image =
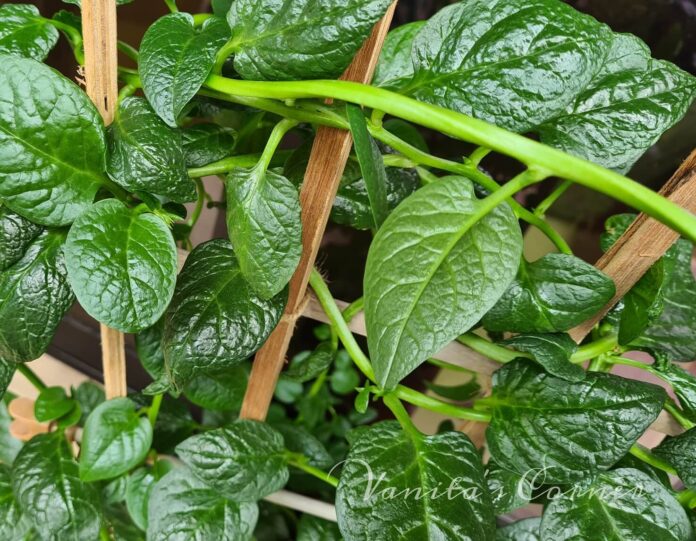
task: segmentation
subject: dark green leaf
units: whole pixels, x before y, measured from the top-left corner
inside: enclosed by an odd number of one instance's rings
[[[126,508],[123,504],[114,504],[103,507],[104,518],[107,524],[107,531],[112,531],[113,541],[145,541],[145,535],[133,522]]]
[[[65,249],[70,282],[82,307],[98,321],[123,332],[138,332],[156,323],[166,308],[174,292],[177,270],[177,257],[175,244],[167,225],[158,217],[153,214],[130,209],[114,198],[98,202],[77,219],[70,230]]]
[[[348,66],[376,23],[384,14],[392,1],[385,0],[237,0],[232,5],[227,17],[233,36],[232,44],[235,52],[234,67],[243,78],[256,80],[331,79],[338,78]]]
[[[152,109],[144,98],[128,97],[121,102],[113,123],[108,129],[109,153],[107,172],[115,182],[132,192],[144,192],[165,197],[176,202],[183,203],[196,200],[196,186],[188,175],[181,133],[165,124]]]
[[[541,525],[541,538],[559,541],[582,539],[597,539],[600,532],[608,538],[618,541],[688,541],[692,539],[693,531],[685,511],[667,489],[642,472],[632,469],[620,469],[600,474],[593,483],[581,490],[570,490],[561,497],[554,499],[545,509]]]
[[[607,252],[618,240],[624,232],[628,229],[631,224],[638,216],[634,214],[625,213],[623,214],[619,214],[609,217],[604,224],[605,230],[600,236],[600,246],[603,252]]]
[[[396,422],[384,422],[361,430],[351,449],[342,471],[336,497],[336,508],[340,530],[346,541],[377,539],[388,541],[417,541],[455,539],[493,540],[495,532],[494,516],[478,451],[463,432],[449,432],[434,436],[404,433]]]
[[[80,458],[80,478],[86,481],[93,481],[113,478],[123,474],[139,464],[146,456],[152,443],[152,428],[147,418],[138,416],[135,405],[129,398],[116,398],[100,404],[89,416],[84,428]]]
[[[84,483],[79,479],[78,466],[73,458],[70,445],[61,432],[37,435],[26,443],[18,455],[13,465],[13,489],[21,508],[41,535],[41,539],[48,541],[94,541],[98,539],[101,521],[100,514],[96,506],[99,500],[94,487]]]
[[[214,14],[220,17],[225,17],[230,8],[232,4],[233,0],[212,0],[212,6]]]
[[[253,293],[242,275],[235,255],[229,242],[218,239],[199,246],[190,254],[179,278],[175,294],[165,318],[165,330],[163,345],[168,373],[175,384],[181,387],[199,370],[218,370],[237,365],[254,353],[265,341],[280,319],[286,303],[287,293],[282,293],[267,301],[262,300]]]
[[[495,539],[497,541],[542,541],[540,534],[541,517],[534,517],[533,518],[523,519],[498,530]]]
[[[305,514],[299,521],[296,541],[343,541],[339,529],[335,523]]]
[[[157,381],[164,376],[164,355],[162,347],[162,339],[164,328],[164,318],[161,318],[152,326],[138,333],[135,337],[136,352],[143,367],[152,378]]]
[[[272,425],[283,437],[285,448],[294,453],[299,453],[307,457],[309,464],[315,467],[323,470],[327,470],[334,466],[334,461],[322,442],[304,428],[293,424],[279,422]]]
[[[251,502],[237,503],[224,498],[216,491],[198,479],[189,469],[181,467],[173,470],[157,482],[151,494],[148,510],[148,541],[170,541],[177,539],[228,541],[251,541],[258,514],[257,504]]]
[[[429,147],[422,133],[413,125],[399,118],[392,118],[383,122],[383,127],[392,134],[395,135],[415,148],[424,152],[429,153]]]
[[[177,446],[177,453],[196,475],[219,493],[232,500],[241,502],[258,500],[284,487],[288,479],[289,473],[284,455],[284,441],[282,435],[265,423],[247,420],[239,420],[228,427],[205,432],[188,439]]]
[[[0,359],[0,400],[4,397],[18,367],[16,363],[11,362]],[[2,447],[2,443],[0,441],[0,448]],[[0,458],[2,452],[0,450]]]
[[[20,260],[11,267],[0,274],[0,358],[8,362],[27,362],[37,359],[45,352],[51,341],[61,320],[74,302],[74,296],[68,282],[64,252],[65,233],[44,231],[34,240]]]
[[[12,464],[17,454],[22,447],[22,442],[11,435],[9,429],[10,425],[13,420],[10,416],[4,401],[0,401],[0,462],[9,466]]]
[[[241,270],[245,278],[258,295],[266,299],[276,296],[287,285],[299,262],[302,250],[299,194],[295,186],[286,178],[274,172],[265,170],[262,163],[251,169],[237,168],[230,172],[226,182],[227,196],[227,223],[230,239],[235,249]]]
[[[658,457],[666,461],[675,468],[679,476],[687,487],[696,491],[696,429],[693,428],[677,436],[672,437],[668,436],[659,446],[653,449],[653,453]]]
[[[72,391],[72,396],[79,404],[82,414],[82,423],[84,423],[89,415],[97,406],[105,401],[105,393],[102,387],[91,381],[85,381]]]
[[[577,349],[577,344],[568,334],[562,333],[554,334],[535,334],[519,335],[503,343],[515,350],[531,354],[532,358],[550,374],[568,381],[580,381],[585,378],[585,372],[582,367],[571,363],[570,358]]]
[[[405,376],[456,337],[470,329],[497,301],[513,279],[519,265],[522,241],[519,225],[510,208],[504,203],[475,223],[470,222],[482,203],[475,197],[471,182],[461,177],[446,177],[419,190],[403,202],[389,217],[374,239],[367,260],[364,285],[368,343],[378,382],[384,388],[393,388]]]
[[[248,381],[249,373],[249,367],[246,363],[238,366],[233,366],[217,372],[199,372],[192,378],[184,388],[184,394],[192,403],[210,410],[230,410],[239,411],[241,407]]]
[[[286,378],[281,374],[275,388],[274,394],[274,398],[278,401],[285,404],[294,404],[304,393],[304,386],[300,382]]]
[[[151,493],[157,480],[150,468],[141,467],[128,476],[126,491],[126,505],[131,518],[138,528],[142,530],[147,530],[148,520],[148,505]]]
[[[661,378],[667,380],[672,387],[679,400],[681,406],[689,418],[696,421],[696,376],[676,365],[664,359],[657,357],[654,367],[659,372]]]
[[[582,382],[571,382],[549,375],[538,366],[526,360],[516,360],[497,371],[494,377],[494,390],[490,403],[493,417],[486,436],[491,456],[502,467],[523,475],[532,469],[543,468],[546,483],[572,483],[608,469],[622,457],[658,416],[666,397],[664,390],[657,386],[603,373],[589,372]]]
[[[182,130],[183,142],[183,148],[187,167],[202,167],[216,161],[223,159],[231,154],[236,138],[236,132],[230,128],[225,127],[214,124],[197,124]]]
[[[472,379],[462,384],[454,386],[445,386],[426,381],[425,384],[428,389],[438,395],[444,398],[455,401],[466,401],[478,395],[481,390],[481,388],[474,376]]]
[[[34,411],[36,420],[40,422],[46,422],[55,420],[71,412],[77,405],[76,401],[68,397],[65,391],[62,387],[48,387],[40,392],[35,402]]]
[[[332,345],[328,342],[322,342],[315,350],[305,355],[296,355],[292,360],[289,367],[283,374],[285,378],[303,383],[315,379],[330,366],[334,359],[335,355]]]
[[[491,495],[494,510],[496,515],[501,515],[515,510],[528,504],[532,497],[532,491],[534,487],[531,480],[514,472],[503,469],[491,460],[486,467],[486,479],[489,491]]]
[[[0,464],[0,538],[7,541],[24,540],[27,533],[31,526],[28,520],[25,519],[12,491],[12,472],[9,466],[4,464]]]
[[[176,127],[178,118],[184,108],[198,91],[213,67],[217,51],[223,46],[230,36],[230,29],[222,18],[214,17],[209,19],[199,28],[194,28],[194,19],[190,14],[180,12],[166,15],[151,25],[144,35],[140,48],[139,71],[145,95],[157,114],[171,127]]]
[[[26,4],[7,4],[0,7],[0,53],[14,54],[19,56],[32,58],[42,62],[56,43],[59,37],[58,32],[48,20],[42,18],[39,11],[34,5]]]
[[[41,232],[42,228],[5,207],[0,207],[0,271],[5,270],[20,260],[32,242]]]
[[[615,294],[615,286],[611,279],[591,265],[573,256],[562,254],[549,254],[532,263],[522,262],[516,279],[495,306],[484,316],[483,323],[488,330],[527,333],[545,333],[564,332],[585,321],[603,307]]]
[[[404,86],[412,79],[414,71],[412,56],[412,45],[417,34],[425,25],[427,21],[417,21],[400,26],[389,32],[382,48],[372,85],[397,89]]]
[[[0,86],[3,90],[3,98],[0,102],[0,197],[6,206],[34,222],[45,225],[60,226],[69,224],[91,204],[102,183],[105,166],[105,140],[102,119],[88,97],[73,83],[52,69],[36,61],[0,54],[0,62],[3,68],[0,74]]]

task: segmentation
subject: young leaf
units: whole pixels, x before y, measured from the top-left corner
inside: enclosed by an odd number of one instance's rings
[[[162,196],[179,203],[185,203],[196,199],[196,187],[188,175],[186,165],[181,132],[167,126],[155,113],[144,98],[129,97],[121,102],[113,123],[108,129],[109,153],[107,172],[115,182],[132,192],[143,192]]]
[[[74,296],[68,282],[64,252],[64,233],[57,231],[44,231],[31,244],[22,258],[11,267],[0,273],[0,359],[9,362],[27,362],[37,359],[45,352],[52,339],[61,320],[74,302]]]
[[[541,517],[534,517],[521,520],[499,529],[496,534],[496,541],[542,541],[540,534]]]
[[[152,491],[156,482],[168,472],[171,470],[171,465],[165,460],[160,459],[156,463],[154,467],[142,467],[134,471],[127,479],[126,492],[125,496],[127,509],[130,516],[137,527],[143,530],[147,530],[148,518],[148,505]]]
[[[385,541],[407,540],[417,541],[451,539],[493,540],[495,533],[494,515],[478,451],[465,434],[457,432],[449,432],[434,436],[406,433],[394,422],[383,422],[361,430],[353,442],[342,472],[336,495],[336,509],[339,527],[346,541],[359,541],[378,538]]]
[[[26,443],[18,455],[13,465],[13,490],[21,508],[36,529],[41,532],[41,539],[53,541],[73,540],[92,541],[99,538],[101,519],[97,506],[99,499],[94,487],[81,481],[78,474],[78,465],[73,459],[71,447],[61,431],[36,436]]]
[[[402,87],[412,79],[414,70],[411,53],[414,39],[427,21],[416,21],[398,27],[389,32],[382,48],[372,84],[379,87],[398,89]]]
[[[234,67],[243,78],[254,80],[276,80],[335,79],[341,75],[369,35],[376,22],[383,16],[390,4],[389,0],[236,0],[226,16],[233,34],[232,43],[235,52]]]
[[[174,384],[181,388],[200,370],[218,370],[237,365],[254,353],[265,341],[281,317],[287,298],[287,293],[282,293],[266,301],[256,296],[242,276],[236,256],[229,242],[217,239],[198,246],[189,256],[179,278],[175,294],[165,316],[165,330],[163,340],[164,355],[168,373]]]
[[[177,454],[191,469],[195,475],[225,497],[237,502],[256,501],[284,487],[288,479],[289,473],[286,463],[283,437],[267,424],[248,420],[239,420],[228,427],[205,432],[191,437],[177,446]]]
[[[59,35],[55,27],[47,20],[42,18],[36,6],[28,4],[6,4],[0,7],[0,52],[34,59],[42,62],[57,42]]]
[[[315,350],[306,355],[296,355],[292,360],[288,369],[283,372],[283,376],[288,379],[303,383],[315,379],[325,370],[330,366],[334,359],[335,355],[332,345],[328,342],[322,342]]]
[[[549,254],[532,263],[522,262],[516,279],[498,302],[483,318],[483,325],[490,331],[529,333],[550,333],[563,332],[586,320],[598,311],[613,297],[615,290],[613,281],[591,265],[573,256],[562,254]]]
[[[76,401],[68,397],[65,391],[62,387],[49,387],[42,390],[36,400],[34,408],[35,416],[36,420],[40,422],[46,422],[55,420],[69,413],[77,407]]]
[[[446,177],[419,190],[403,202],[387,219],[372,243],[366,265],[364,288],[368,343],[378,383],[386,389],[393,388],[405,376],[456,337],[470,329],[497,301],[513,279],[519,265],[522,241],[519,224],[507,204],[501,205],[475,223],[470,222],[480,206],[469,181],[461,177]]]
[[[536,365],[526,360],[516,360],[497,371],[494,377],[494,391],[490,400],[493,417],[486,436],[492,458],[502,467],[523,475],[532,469],[543,468],[545,483],[573,483],[608,469],[622,457],[658,416],[666,397],[664,390],[657,386],[603,373],[589,372],[583,381],[571,382],[549,375]]]
[[[299,522],[296,541],[343,541],[339,529],[335,523],[305,514],[303,514]]]
[[[387,183],[386,172],[381,152],[379,148],[368,132],[366,119],[361,108],[357,106],[349,104],[346,109],[354,144],[354,149],[359,161],[364,182],[369,200],[372,219],[376,229],[382,225],[388,214],[387,189]]]
[[[81,306],[98,321],[123,332],[137,332],[154,324],[164,312],[174,292],[177,269],[176,246],[167,225],[158,217],[153,214],[130,209],[114,198],[98,202],[76,220],[69,232],[65,249],[69,279]]]
[[[541,538],[562,541],[580,539],[596,539],[599,532],[611,532],[611,539],[618,541],[687,541],[692,539],[693,532],[685,511],[668,490],[645,474],[637,470],[625,468],[599,474],[596,479],[582,490],[571,490],[550,502],[544,512],[541,524]]]
[[[249,502],[237,503],[223,497],[216,491],[198,479],[188,468],[181,467],[173,470],[157,482],[151,493],[148,511],[148,526],[147,537],[148,541],[171,541],[175,539],[191,539],[225,541],[251,541],[258,516],[257,504]]]
[[[236,132],[230,128],[225,127],[214,124],[196,124],[182,130],[183,144],[183,149],[187,167],[202,167],[216,161],[223,159],[231,154],[236,140]]]
[[[198,91],[213,67],[217,51],[223,46],[230,36],[230,29],[222,18],[214,17],[210,18],[199,28],[194,28],[194,18],[188,13],[179,12],[169,14],[162,17],[148,28],[141,43],[139,62],[139,71],[145,95],[155,111],[169,126],[176,127],[179,116],[185,107]]]
[[[33,223],[5,207],[0,207],[0,271],[5,270],[21,259],[34,239],[41,233],[42,227]]]
[[[301,426],[284,422],[272,423],[273,428],[281,434],[284,440],[284,447],[294,453],[298,453],[303,455],[307,458],[310,465],[323,470],[328,470],[335,465],[332,457],[318,438]]]
[[[227,224],[230,238],[239,262],[239,266],[246,280],[260,297],[269,299],[282,291],[288,283],[298,265],[302,250],[299,194],[295,186],[286,178],[259,165],[251,169],[237,168],[230,172],[226,182],[227,196]]]
[[[148,419],[137,415],[135,404],[129,398],[115,398],[101,404],[89,415],[83,431],[79,468],[80,478],[85,481],[93,481],[113,478],[123,474],[139,464],[146,456],[152,443],[152,428]]]
[[[693,428],[677,436],[672,437],[668,436],[660,445],[652,450],[656,456],[663,459],[675,468],[679,476],[686,486],[692,490],[696,490],[696,429]]]
[[[6,206],[34,222],[44,225],[61,226],[69,224],[91,204],[104,179],[105,159],[105,139],[102,119],[88,97],[73,83],[52,69],[34,60],[0,54],[0,63],[3,67],[0,77],[0,86],[4,94],[0,104],[0,197]]]
[[[487,464],[485,475],[489,491],[491,495],[494,510],[496,515],[501,515],[525,506],[528,504],[533,494],[533,480],[502,468],[492,460]]]
[[[570,362],[570,357],[577,349],[577,345],[571,337],[563,332],[555,334],[535,334],[519,335],[503,342],[508,346],[518,351],[529,353],[536,362],[552,375],[568,381],[581,381],[586,376],[583,368]]]
[[[105,393],[102,387],[91,381],[85,381],[72,391],[72,396],[78,403],[82,413],[81,421],[83,425],[89,415],[97,406],[105,401]]]

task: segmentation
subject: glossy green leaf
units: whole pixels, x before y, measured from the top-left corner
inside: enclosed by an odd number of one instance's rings
[[[165,197],[176,202],[183,203],[196,200],[196,186],[188,176],[182,136],[180,132],[166,125],[152,109],[145,99],[137,97],[128,97],[121,102],[113,123],[108,129],[109,156],[106,170],[113,180],[131,192],[144,192]]]
[[[18,56],[32,58],[42,62],[57,42],[59,35],[55,27],[47,20],[42,18],[39,11],[33,4],[6,4],[0,7],[0,53],[14,54]]]
[[[304,514],[299,521],[296,541],[343,541],[336,523],[325,520],[306,514]]]
[[[79,471],[82,480],[91,481],[114,478],[125,473],[140,463],[146,456],[152,443],[153,433],[149,420],[145,417],[138,416],[135,405],[129,398],[115,398],[100,404],[90,415],[85,424],[82,440]]]
[[[273,424],[273,428],[281,434],[283,438],[285,448],[294,453],[298,453],[307,457],[309,464],[317,468],[324,470],[329,470],[335,465],[333,459],[322,442],[315,436],[303,427],[298,425],[278,422]]]
[[[589,372],[582,382],[570,382],[550,375],[528,360],[516,360],[497,371],[494,376],[494,388],[490,404],[492,408],[492,420],[486,436],[492,458],[502,467],[523,475],[533,469],[543,468],[546,483],[573,483],[608,469],[622,457],[658,416],[666,397],[664,390],[657,386],[603,373]]]
[[[255,80],[278,80],[335,79],[341,75],[369,35],[376,22],[383,16],[390,4],[389,0],[236,0],[226,16],[233,34],[232,43],[235,52],[234,67],[243,78]]]
[[[210,410],[224,411],[229,410],[239,411],[243,401],[249,378],[249,367],[246,363],[238,366],[234,366],[215,372],[199,372],[192,378],[184,388],[185,397],[195,404]]]
[[[123,332],[137,332],[154,324],[164,312],[174,292],[177,269],[177,258],[175,244],[167,225],[158,217],[153,214],[130,209],[114,198],[99,202],[78,218],[69,232],[65,249],[69,279],[81,306],[98,321]]]
[[[120,476],[104,484],[101,493],[102,501],[107,505],[117,504],[125,501],[126,496],[127,480],[125,476]]]
[[[55,420],[71,412],[77,405],[76,401],[68,397],[65,391],[62,387],[48,387],[40,392],[36,400],[34,407],[34,412],[36,420],[40,422],[46,422]]]
[[[5,270],[21,259],[27,250],[32,241],[41,233],[42,228],[5,207],[0,207],[0,271]]]
[[[4,397],[18,367],[16,363],[11,362],[0,359],[0,400]],[[1,450],[0,455],[1,457]]]
[[[213,124],[207,124],[203,123],[191,126],[182,130],[183,144],[183,148],[187,167],[201,167],[225,158],[231,154],[236,140],[236,132],[230,128]]]
[[[56,419],[56,427],[60,430],[75,426],[79,424],[83,416],[82,411],[80,405],[76,402],[74,402],[74,407],[70,410],[64,415]]]
[[[0,102],[0,198],[7,207],[36,223],[54,226],[68,225],[91,204],[104,178],[105,160],[105,140],[102,120],[93,104],[80,88],[54,70],[34,60],[0,54],[0,62],[3,67],[0,77],[0,86],[3,90],[3,98]]]
[[[529,333],[547,333],[564,332],[585,321],[597,312],[613,297],[615,290],[613,281],[591,265],[573,256],[562,254],[549,254],[531,263],[523,261],[515,280],[495,306],[483,317],[483,325],[490,331]]]
[[[21,509],[15,499],[12,488],[12,471],[8,465],[0,464],[0,538],[10,541],[15,539],[20,540],[24,540],[26,534],[31,527],[31,523],[23,517]]]
[[[148,518],[148,507],[150,496],[156,482],[168,472],[171,468],[165,460],[159,460],[154,467],[142,467],[134,471],[127,479],[126,494],[126,505],[129,513],[134,523],[142,530],[147,530]]]
[[[283,436],[267,424],[248,420],[239,420],[228,427],[205,432],[191,437],[177,446],[177,454],[191,469],[194,474],[225,497],[238,502],[256,501],[284,487],[288,479],[289,473],[286,463]]]
[[[687,541],[692,539],[693,532],[685,511],[668,490],[640,471],[626,468],[599,474],[593,483],[583,486],[584,490],[569,491],[549,504],[544,512],[541,525],[541,538],[559,541],[582,539],[597,539],[600,532],[608,539],[619,541]]]
[[[101,519],[98,507],[98,496],[93,486],[81,482],[78,473],[78,466],[73,457],[70,445],[61,432],[37,435],[26,443],[18,455],[13,465],[13,491],[21,508],[41,535],[43,541],[94,541],[99,538]]]
[[[123,503],[107,505],[103,509],[104,520],[108,524],[107,528],[112,534],[114,541],[145,541],[145,535],[133,522]]]
[[[136,352],[142,366],[154,380],[158,380],[164,376],[164,355],[162,347],[162,340],[164,329],[164,317],[151,326],[139,332],[135,337],[135,342]]]
[[[398,89],[406,85],[413,78],[414,70],[411,53],[414,39],[418,33],[425,25],[427,21],[416,21],[398,27],[389,32],[382,48],[372,84],[381,87]]]
[[[151,494],[148,510],[148,541],[170,541],[177,539],[228,541],[251,541],[258,514],[257,504],[251,502],[237,503],[221,497],[220,493],[202,482],[187,468],[182,467],[173,470],[157,482]]]
[[[540,533],[541,518],[536,517],[521,520],[502,528],[497,531],[495,541],[542,541]]]
[[[467,436],[457,431],[431,436],[404,432],[396,422],[383,422],[360,431],[353,442],[342,472],[336,496],[336,509],[339,527],[346,541],[363,541],[369,539],[412,541],[459,539],[493,540],[495,531],[494,515],[478,452]]]
[[[581,381],[585,376],[585,372],[582,367],[571,363],[570,358],[577,349],[577,344],[568,334],[562,333],[554,334],[533,334],[519,335],[506,341],[505,344],[515,350],[527,353],[551,375],[570,381]]]
[[[668,436],[660,445],[652,450],[656,456],[663,459],[675,468],[679,476],[688,489],[696,490],[696,429],[693,428],[683,433],[672,437]]]
[[[227,196],[227,223],[230,239],[235,249],[240,268],[245,278],[260,297],[267,299],[275,296],[285,288],[298,265],[302,250],[299,194],[295,186],[283,176],[267,170],[260,164],[252,169],[237,168],[230,172],[226,182]]]
[[[368,344],[378,383],[385,388],[393,388],[405,376],[456,337],[470,329],[498,300],[513,279],[519,265],[522,241],[519,225],[510,208],[504,203],[475,223],[470,222],[482,203],[475,197],[471,182],[461,177],[446,177],[419,190],[403,202],[387,219],[372,243],[366,265],[364,288]]]
[[[658,357],[655,362],[654,367],[660,374],[661,378],[669,382],[673,389],[677,397],[682,408],[689,418],[696,421],[696,376],[680,367],[663,358]]]
[[[17,454],[22,447],[23,443],[11,435],[9,428],[13,420],[9,413],[4,401],[0,401],[0,463],[11,466]]]
[[[72,397],[76,400],[80,407],[82,414],[82,420],[83,425],[89,415],[97,406],[105,401],[105,393],[103,388],[97,384],[91,381],[84,381],[76,388],[72,390]]]
[[[145,95],[155,111],[169,126],[176,127],[179,116],[190,100],[194,97],[213,68],[217,51],[227,42],[231,31],[223,19],[216,17],[210,18],[199,28],[194,28],[194,19],[190,14],[179,12],[163,16],[148,28],[141,42],[139,64],[139,72]]]
[[[505,514],[527,505],[531,499],[533,494],[533,483],[535,480],[533,473],[530,480],[525,476],[521,476],[517,473],[506,470],[497,465],[492,459],[487,465],[485,474],[487,483],[495,513],[497,515]]]
[[[8,362],[27,362],[37,359],[46,351],[61,321],[74,302],[74,296],[68,282],[64,252],[64,233],[45,231],[33,241],[22,258],[11,267],[0,273],[0,358]]]
[[[243,277],[235,254],[229,242],[222,240],[214,240],[197,247],[189,256],[179,278],[174,298],[166,314],[163,344],[167,372],[176,386],[182,387],[200,370],[218,370],[237,365],[254,353],[266,340],[279,321],[285,306],[287,294],[282,293],[267,301],[257,297]]]
[[[283,377],[302,383],[315,379],[330,366],[334,359],[335,353],[330,342],[322,342],[315,350],[305,355],[298,354],[292,360],[289,366],[283,373]]]

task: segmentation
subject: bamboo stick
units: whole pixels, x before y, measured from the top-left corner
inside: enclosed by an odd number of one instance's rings
[[[87,93],[101,114],[106,126],[112,122],[117,105],[118,91],[117,71],[118,67],[116,0],[82,0],[82,21],[85,56],[85,80]],[[102,344],[102,359],[106,397],[110,398],[125,396],[127,392],[124,337],[121,333],[102,324],[100,328]]]
[[[284,314],[279,324],[262,348],[257,352],[241,412],[241,418],[261,420],[265,419],[296,323],[303,311],[308,282],[328,220],[331,209],[351,148],[352,140],[349,132],[321,126],[317,132],[300,196],[302,211],[302,232],[303,253],[297,269],[290,282],[289,300]],[[342,78],[358,82],[369,83],[372,79],[382,46],[394,14],[395,2],[376,26],[371,35],[358,53]]]

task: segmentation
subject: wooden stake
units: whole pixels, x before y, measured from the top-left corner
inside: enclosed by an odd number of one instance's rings
[[[616,285],[616,295],[601,311],[592,318],[570,331],[570,335],[576,342],[580,343],[609,310],[633,287],[655,262],[661,258],[680,236],[673,230],[644,214],[640,214],[618,241],[597,262],[595,266],[613,279]],[[694,150],[659,193],[679,205],[696,214],[696,150]]]
[[[118,66],[116,0],[82,0],[81,5],[83,34],[85,54],[85,80],[87,93],[101,114],[106,125],[110,124],[113,120],[118,98],[118,87],[117,74]],[[126,378],[124,336],[119,332],[101,325],[102,355],[105,389],[107,399],[127,395]]]
[[[317,132],[300,196],[302,211],[303,241],[303,254],[297,269],[290,282],[289,300],[282,320],[261,349],[257,352],[241,412],[241,418],[261,420],[265,419],[297,320],[302,314],[308,282],[327,223],[333,202],[351,149],[352,139],[349,132],[332,128],[320,127]],[[390,26],[396,5],[396,1],[380,21],[341,79],[365,83],[371,82],[383,43]]]

